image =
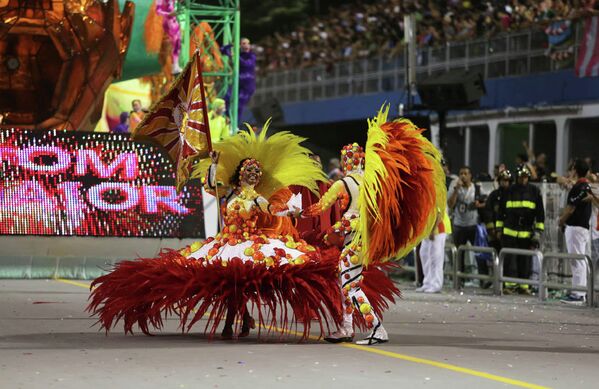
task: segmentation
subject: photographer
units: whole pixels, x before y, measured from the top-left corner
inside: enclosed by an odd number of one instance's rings
[[[448,206],[453,212],[453,232],[454,244],[458,247],[469,242],[473,245],[476,237],[476,228],[478,221],[478,209],[486,206],[481,200],[479,187],[472,182],[472,173],[470,168],[466,166],[460,169],[458,179],[454,180],[450,186],[448,193]],[[464,271],[464,257],[462,256],[459,260],[458,266],[460,271]]]

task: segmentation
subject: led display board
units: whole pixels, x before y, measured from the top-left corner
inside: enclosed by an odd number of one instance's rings
[[[27,235],[56,235],[184,238],[182,237],[203,237],[204,231],[201,189],[199,181],[192,181],[177,195],[174,184],[174,168],[165,151],[150,143],[132,141],[125,135],[50,130],[46,131],[36,131],[12,129],[1,129],[0,137],[0,234]]]

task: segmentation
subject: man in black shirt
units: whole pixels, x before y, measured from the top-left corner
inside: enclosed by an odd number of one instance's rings
[[[585,254],[587,245],[589,238],[589,223],[592,211],[592,201],[591,188],[587,179],[585,178],[589,169],[588,164],[583,160],[577,159],[571,168],[571,176],[576,182],[568,194],[567,204],[562,213],[559,220],[560,227],[565,227],[565,240],[568,253]],[[575,260],[571,262],[572,274],[572,286],[587,287],[587,263],[583,260]],[[586,293],[577,291],[573,291],[560,301],[570,304],[582,305],[585,299]]]

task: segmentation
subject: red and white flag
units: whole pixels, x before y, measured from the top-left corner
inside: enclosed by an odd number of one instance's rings
[[[197,50],[192,59],[172,86],[171,90],[158,101],[136,129],[133,135],[134,139],[148,139],[165,148],[176,167],[176,186],[179,191],[190,177],[192,165],[197,158],[206,158],[212,149],[204,88],[199,54]]]
[[[592,17],[588,17],[584,22],[584,35],[583,40],[579,49],[578,57],[576,65],[576,75],[579,77],[595,77],[599,76],[599,16],[594,16]]]

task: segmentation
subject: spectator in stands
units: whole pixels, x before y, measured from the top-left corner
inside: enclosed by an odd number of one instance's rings
[[[556,177],[556,183],[558,183],[561,187],[569,190],[574,184],[575,182],[572,177],[573,165],[574,161],[570,160],[568,164],[568,169],[566,175]]]
[[[516,167],[516,176],[517,182],[509,188],[501,203],[499,214],[497,215],[496,228],[502,230],[497,233],[501,240],[502,247],[525,249],[538,249],[540,245],[541,235],[544,230],[544,221],[545,217],[543,201],[540,191],[537,187],[529,184],[531,173],[526,164],[521,164]],[[532,272],[531,256],[508,255],[505,259],[504,266],[504,275],[524,279],[530,279]],[[517,285],[506,281],[503,293],[510,294],[516,292],[523,294],[530,294],[529,286],[525,284]]]
[[[129,123],[128,125],[129,119],[129,113],[127,112],[122,112],[120,115],[120,123],[111,131],[114,133],[121,134],[128,133],[129,131]]]
[[[586,178],[593,182],[597,181],[597,176],[594,172],[594,160],[590,157],[586,157],[584,160],[587,164],[589,168]]]
[[[559,220],[559,227],[564,228],[566,246],[568,253],[581,254],[585,254],[589,236],[589,223],[592,211],[592,194],[588,179],[586,177],[589,170],[588,164],[583,160],[576,159],[572,167],[571,176],[576,182],[568,194],[567,200],[567,204],[562,213]],[[580,260],[575,260],[571,262],[572,274],[572,287],[586,287],[587,283],[587,265],[586,261]],[[585,300],[586,293],[577,291],[570,291],[572,292],[560,301],[570,304],[582,305]]]
[[[212,108],[208,114],[210,130],[211,141],[215,143],[219,142],[230,137],[230,131],[228,119],[224,114],[226,109],[225,100],[219,98],[215,98],[212,104]]]
[[[534,166],[537,176],[537,180],[540,182],[547,182],[550,178],[550,171],[548,171],[547,162],[547,157],[545,153],[541,153],[536,156],[534,162]]]
[[[501,163],[494,166],[493,175],[495,183],[496,183],[495,188],[499,187],[499,184],[498,184],[500,177],[500,173],[507,169],[506,165],[503,163]]]
[[[328,167],[328,171],[329,173],[335,169],[339,169],[340,167],[340,162],[338,158],[331,158],[329,161]]]
[[[453,213],[453,236],[454,244],[458,247],[467,243],[474,244],[476,233],[476,228],[478,221],[478,208],[485,207],[477,199],[480,194],[480,188],[472,182],[472,173],[470,167],[464,165],[459,172],[459,178],[451,183],[448,193],[448,207]],[[464,271],[464,258],[460,257],[458,267],[460,271]]]
[[[329,161],[327,175],[330,181],[336,181],[342,178],[342,173],[340,167],[340,162],[338,158],[331,158]]]
[[[317,162],[321,169],[322,169],[322,162],[320,156],[316,154],[311,153],[309,156],[310,156],[310,158]]]
[[[529,158],[527,154],[518,154],[515,159],[516,166],[522,165],[526,166],[530,174],[530,180],[532,181],[536,181],[537,179],[537,175],[534,167]],[[527,149],[527,142],[523,142],[523,146]]]
[[[526,151],[528,157],[529,165],[529,169],[532,165],[532,173],[534,169],[534,180],[531,176],[531,181],[542,182],[548,180],[550,172],[547,171],[547,158],[545,153],[539,153],[536,157],[533,150],[525,140],[522,145]]]
[[[137,127],[144,118],[147,111],[142,109],[142,105],[141,100],[137,99],[132,101],[132,110],[129,116],[129,126],[130,132],[134,132]]]
[[[507,0],[487,1],[459,1],[433,0],[421,1],[382,0],[370,2],[354,1],[345,3],[330,10],[329,14],[310,17],[305,24],[286,34],[275,33],[262,40],[256,48],[259,65],[262,71],[318,65],[330,66],[331,62],[349,59],[364,58],[375,55],[393,56],[403,52],[403,16],[409,13],[415,14],[417,21],[417,44],[422,47],[438,46],[450,41],[471,39],[475,37],[488,38],[499,32],[528,28],[535,24],[547,24],[580,16],[585,9],[589,11],[598,6],[585,4],[578,0],[542,1]]]
[[[487,172],[483,171],[483,172],[478,173],[475,180],[477,182],[493,182],[494,180],[494,178]]]
[[[343,177],[343,175],[340,169],[337,168],[337,169],[332,170],[328,175],[330,181],[332,182],[337,181]]]

